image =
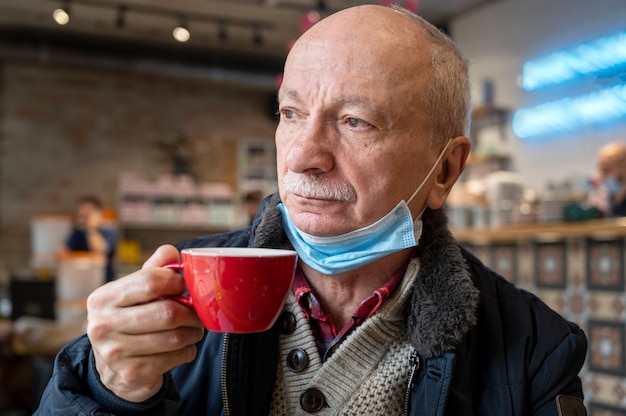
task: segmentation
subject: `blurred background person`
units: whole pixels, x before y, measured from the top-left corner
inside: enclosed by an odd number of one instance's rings
[[[626,142],[619,141],[615,141],[604,145],[600,149],[597,154],[597,173],[595,178],[591,180],[592,189],[589,196],[589,201],[603,211],[607,217],[613,217],[626,216]]]
[[[84,251],[100,253],[106,257],[105,281],[108,282],[114,279],[114,257],[116,245],[116,232],[110,227],[105,227],[103,222],[102,207],[101,201],[96,196],[83,196],[77,202],[74,226],[66,242],[66,248],[70,251]]]

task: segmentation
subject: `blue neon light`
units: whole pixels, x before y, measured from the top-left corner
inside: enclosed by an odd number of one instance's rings
[[[572,49],[557,52],[526,62],[523,67],[522,82],[525,90],[530,91],[571,80],[588,75],[596,75],[606,71],[626,69],[626,31],[606,37],[600,38],[592,42],[580,45]]]
[[[592,93],[575,97],[570,97],[519,110],[513,115],[512,122],[513,131],[517,137],[525,139],[573,130],[590,125],[613,121],[626,116],[626,85],[622,84],[596,91]]]

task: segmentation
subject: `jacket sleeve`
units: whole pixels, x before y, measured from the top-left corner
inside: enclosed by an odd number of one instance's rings
[[[63,348],[56,357],[52,376],[43,394],[38,408],[34,415],[114,415],[121,414],[142,416],[147,415],[174,415],[179,405],[179,397],[170,375],[165,376],[164,385],[160,392],[149,400],[142,403],[132,403],[121,399],[108,390],[100,381],[96,368],[91,344],[85,334]]]
[[[583,392],[581,382],[578,374],[586,358],[587,346],[587,340],[583,331],[574,323],[565,321],[541,302],[536,301],[537,310],[536,315],[537,334],[542,334],[548,340],[539,340],[537,345],[542,345],[531,356],[528,367],[529,371],[529,390],[533,416],[558,416],[555,397],[561,394],[583,399]],[[569,331],[554,331],[550,333],[549,329],[553,320],[557,320],[569,327]],[[561,339],[550,339],[560,333]]]

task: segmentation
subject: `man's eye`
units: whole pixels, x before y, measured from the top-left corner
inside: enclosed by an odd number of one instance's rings
[[[370,124],[358,118],[352,117],[347,117],[345,120],[346,124],[350,127],[355,128],[365,128],[370,126]]]
[[[293,110],[287,109],[281,109],[280,112],[281,116],[286,119],[292,119],[296,118],[296,114]]]

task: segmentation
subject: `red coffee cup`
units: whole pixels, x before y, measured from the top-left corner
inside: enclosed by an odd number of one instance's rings
[[[182,261],[164,266],[175,270],[182,270],[189,295],[170,298],[194,309],[205,327],[213,331],[235,333],[248,333],[268,330],[278,317],[293,282],[297,261],[296,251],[262,248],[217,247],[219,248],[190,248],[181,250]]]

